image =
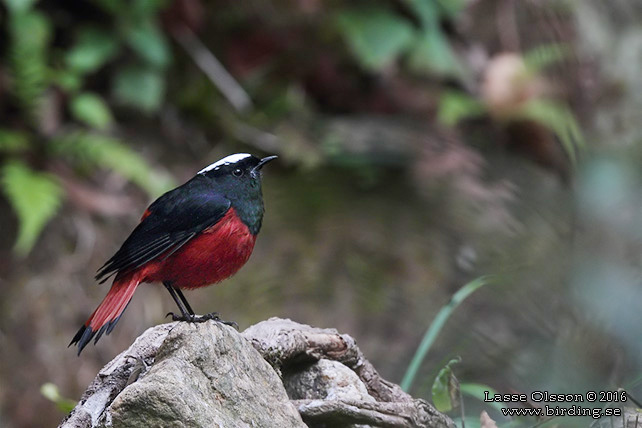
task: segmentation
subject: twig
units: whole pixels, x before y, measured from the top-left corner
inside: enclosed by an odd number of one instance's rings
[[[281,144],[279,137],[274,134],[261,130],[246,123],[240,122],[232,125],[232,131],[234,136],[245,143],[253,146],[267,153],[274,152],[278,152]]]
[[[172,31],[173,36],[176,40],[190,56],[196,64],[207,76],[221,92],[238,112],[245,112],[249,110],[253,107],[252,102],[248,94],[241,86],[228,72],[220,62],[214,55],[200,40],[194,32],[185,25],[182,28]]]

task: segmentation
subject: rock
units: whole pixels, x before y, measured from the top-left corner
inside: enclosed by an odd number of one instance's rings
[[[311,399],[334,400],[367,401],[372,402],[376,401],[368,392],[364,384],[359,378],[355,372],[339,362],[326,359],[322,359],[310,365],[306,365],[296,370],[290,370],[283,375],[283,383],[290,399]]]
[[[174,324],[163,324],[147,330],[136,339],[132,346],[120,354],[105,366],[101,370],[85,392],[76,406],[68,417],[61,423],[60,427],[70,428],[83,427],[92,427],[97,426],[99,419],[105,416],[105,411],[114,398],[129,384],[137,379],[142,370],[153,362],[158,349],[162,344]]]
[[[398,386],[381,378],[373,366],[363,355],[353,338],[345,334],[340,334],[334,329],[321,329],[301,324],[285,319],[272,318],[245,329],[243,334],[272,366],[283,375],[284,384],[290,397],[296,405],[304,421],[310,427],[337,427],[378,426],[403,428],[418,427],[455,427],[453,421],[424,400],[413,398]]]
[[[87,418],[87,404],[100,396],[109,396],[105,389],[97,388],[74,411],[69,419],[60,426],[67,427],[152,427],[305,427],[295,407],[290,401],[277,374],[253,347],[231,327],[213,321],[199,324],[174,323],[150,329],[140,337],[154,338],[163,337],[162,342],[156,346],[155,356],[147,363],[152,366],[137,379],[129,379],[137,368],[135,353],[132,348],[119,356],[106,367],[124,364],[127,359],[135,361],[123,370],[115,372],[103,369],[99,375],[105,386],[121,384],[122,389],[108,405],[106,400],[100,400],[104,405],[99,417]],[[119,380],[108,378],[114,375],[122,379],[127,372],[126,382],[134,382],[126,386]]]
[[[170,426],[201,427],[305,427],[296,409],[289,400],[279,377],[257,351],[232,328],[219,323],[209,322],[200,324],[179,323],[169,334],[158,350],[154,364],[144,377],[123,390],[115,399],[109,409],[113,426],[131,427]]]
[[[415,399],[401,390],[398,386],[384,380],[364,357],[352,338],[330,329],[318,329],[290,321],[274,318],[251,327],[241,334],[231,327],[212,321],[197,324],[179,323],[163,324],[147,330],[132,345],[103,368],[61,427],[275,427],[353,427],[360,426],[413,427],[454,427],[449,418],[439,413],[426,401]]]

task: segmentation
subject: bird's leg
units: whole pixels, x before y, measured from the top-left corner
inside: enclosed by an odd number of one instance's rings
[[[179,308],[182,314],[180,317],[171,312],[167,314],[167,316],[171,315],[173,321],[200,322],[204,322],[209,320],[213,320],[220,323],[234,327],[238,330],[238,324],[233,321],[227,321],[221,320],[218,313],[214,312],[203,315],[196,315],[180,289],[174,287],[168,282],[162,282],[167,289]]]
[[[178,288],[173,287],[176,293],[180,299],[183,303],[190,315],[195,315],[195,313],[180,289]]]
[[[171,312],[166,315],[167,316],[171,315],[174,321],[183,320],[187,321],[189,320],[193,320],[194,316],[195,316],[193,311],[188,304],[189,310],[186,308],[182,300],[178,296],[176,292],[177,290],[172,286],[170,282],[164,281],[163,284],[168,291],[179,308],[181,312],[182,316],[178,316]],[[184,297],[181,292],[182,299],[186,299]]]

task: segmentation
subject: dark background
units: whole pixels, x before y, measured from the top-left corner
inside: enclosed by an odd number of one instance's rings
[[[78,357],[66,344],[104,296],[109,285],[97,285],[92,276],[130,232],[151,200],[217,159],[235,152],[280,155],[264,172],[266,216],[252,259],[236,276],[220,285],[186,293],[198,313],[217,310],[243,328],[275,315],[350,334],[386,379],[399,383],[427,327],[456,290],[480,275],[494,275],[490,284],[475,292],[452,314],[421,367],[410,392],[430,400],[432,381],[448,359],[462,356],[454,371],[461,384],[483,384],[503,393],[545,390],[559,394],[625,388],[633,396],[640,395],[641,347],[639,338],[642,266],[641,130],[642,112],[642,5],[629,1],[442,0],[336,1],[305,0],[203,1],[96,0],[79,3],[7,0],[1,8],[0,72],[0,427],[53,426],[65,413],[39,390],[52,382],[62,396],[76,401],[101,367],[175,306],[164,289],[155,285],[141,285],[115,331]],[[502,426],[509,422],[474,398],[464,397],[471,425],[483,408]],[[232,76],[226,81],[214,58]]]

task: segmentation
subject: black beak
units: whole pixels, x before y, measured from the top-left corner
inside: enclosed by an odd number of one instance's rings
[[[277,158],[279,156],[272,155],[274,156],[269,156],[261,159],[257,165],[252,169],[255,171],[257,171],[261,169],[264,165],[273,160]]]

